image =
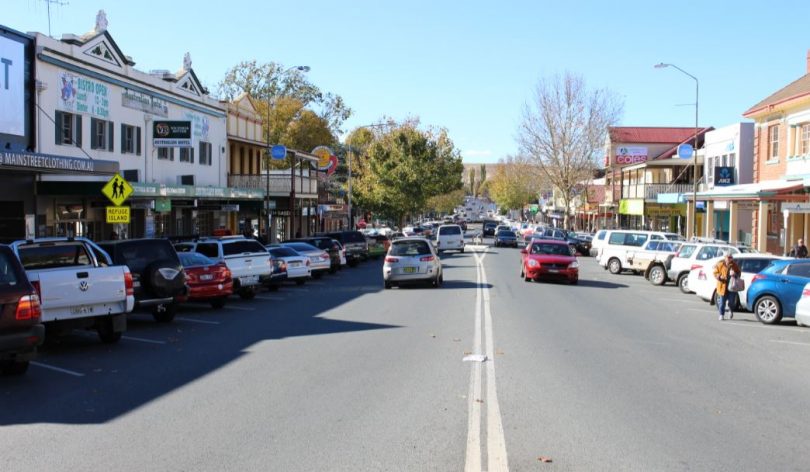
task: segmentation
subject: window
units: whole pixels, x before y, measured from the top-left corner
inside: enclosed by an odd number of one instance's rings
[[[158,148],[157,157],[158,159],[169,160],[173,161],[174,159],[174,148]]]
[[[796,263],[788,266],[786,272],[787,275],[797,276],[802,277],[806,277],[804,278],[810,277],[810,264],[804,263]]]
[[[55,143],[58,145],[69,145],[81,147],[82,143],[82,119],[81,115],[59,111],[55,111]]]
[[[768,142],[769,146],[768,151],[768,156],[770,160],[778,159],[779,155],[779,125],[773,125],[768,128]]]
[[[800,130],[800,149],[799,155],[806,155],[810,154],[810,123],[806,123],[801,125]]]
[[[245,240],[241,241],[237,241],[225,243],[222,244],[223,255],[225,256],[257,253],[266,254],[267,252],[266,248],[257,241],[253,240]]]
[[[113,123],[108,121],[91,118],[91,149],[95,149],[104,150],[112,152],[114,150],[113,129]]]
[[[217,243],[199,243],[196,248],[196,252],[200,253],[206,256],[211,258],[215,258],[215,259],[219,257],[219,251]]]
[[[185,148],[180,148],[179,155],[179,162],[185,162],[194,163],[194,148],[183,147]]]
[[[124,153],[140,155],[141,153],[141,128],[139,127],[123,124],[121,124],[121,154],[126,154]]]
[[[212,165],[212,147],[211,143],[200,141],[199,144],[199,165]]]
[[[70,243],[68,244],[60,244],[36,246],[19,246],[19,257],[24,267],[28,270],[92,265],[89,257],[83,245]]]

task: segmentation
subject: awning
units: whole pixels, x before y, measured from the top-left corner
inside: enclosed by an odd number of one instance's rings
[[[805,188],[805,182],[801,180],[773,180],[754,183],[740,184],[729,186],[717,187],[711,190],[697,193],[698,200],[714,200],[718,199],[725,200],[757,200],[790,193]],[[691,200],[691,194],[687,194],[686,198]]]
[[[630,171],[652,168],[677,167],[686,167],[694,164],[694,158],[687,159],[673,158],[666,158],[668,159],[654,160],[649,160],[643,163],[620,168],[621,172]],[[698,165],[703,164],[703,156],[701,155],[697,157]]]

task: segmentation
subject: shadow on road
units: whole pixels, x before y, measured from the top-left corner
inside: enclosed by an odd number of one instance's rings
[[[602,288],[611,289],[622,288],[626,288],[630,286],[623,284],[619,284],[610,282],[591,280],[586,280],[580,279],[578,285],[583,287]]]
[[[453,280],[445,280],[443,284],[442,288],[449,289],[473,289],[478,288],[479,285],[473,281]],[[482,287],[487,288],[493,288],[494,286],[489,283],[485,284],[481,284]]]

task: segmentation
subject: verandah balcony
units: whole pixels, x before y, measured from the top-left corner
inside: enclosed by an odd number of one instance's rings
[[[262,175],[255,175],[233,174],[228,176],[228,187],[258,189],[267,191],[268,187],[268,176],[264,174]],[[295,189],[296,195],[300,198],[317,198],[318,194],[318,180],[305,175],[302,177],[296,174],[295,179]],[[289,174],[285,175],[279,174],[271,174],[269,177],[269,195],[277,197],[289,196],[291,188],[291,178]]]

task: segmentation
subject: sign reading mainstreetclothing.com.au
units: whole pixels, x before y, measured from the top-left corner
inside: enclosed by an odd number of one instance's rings
[[[153,146],[156,148],[181,147],[192,147],[191,130],[191,121],[153,121]]]

